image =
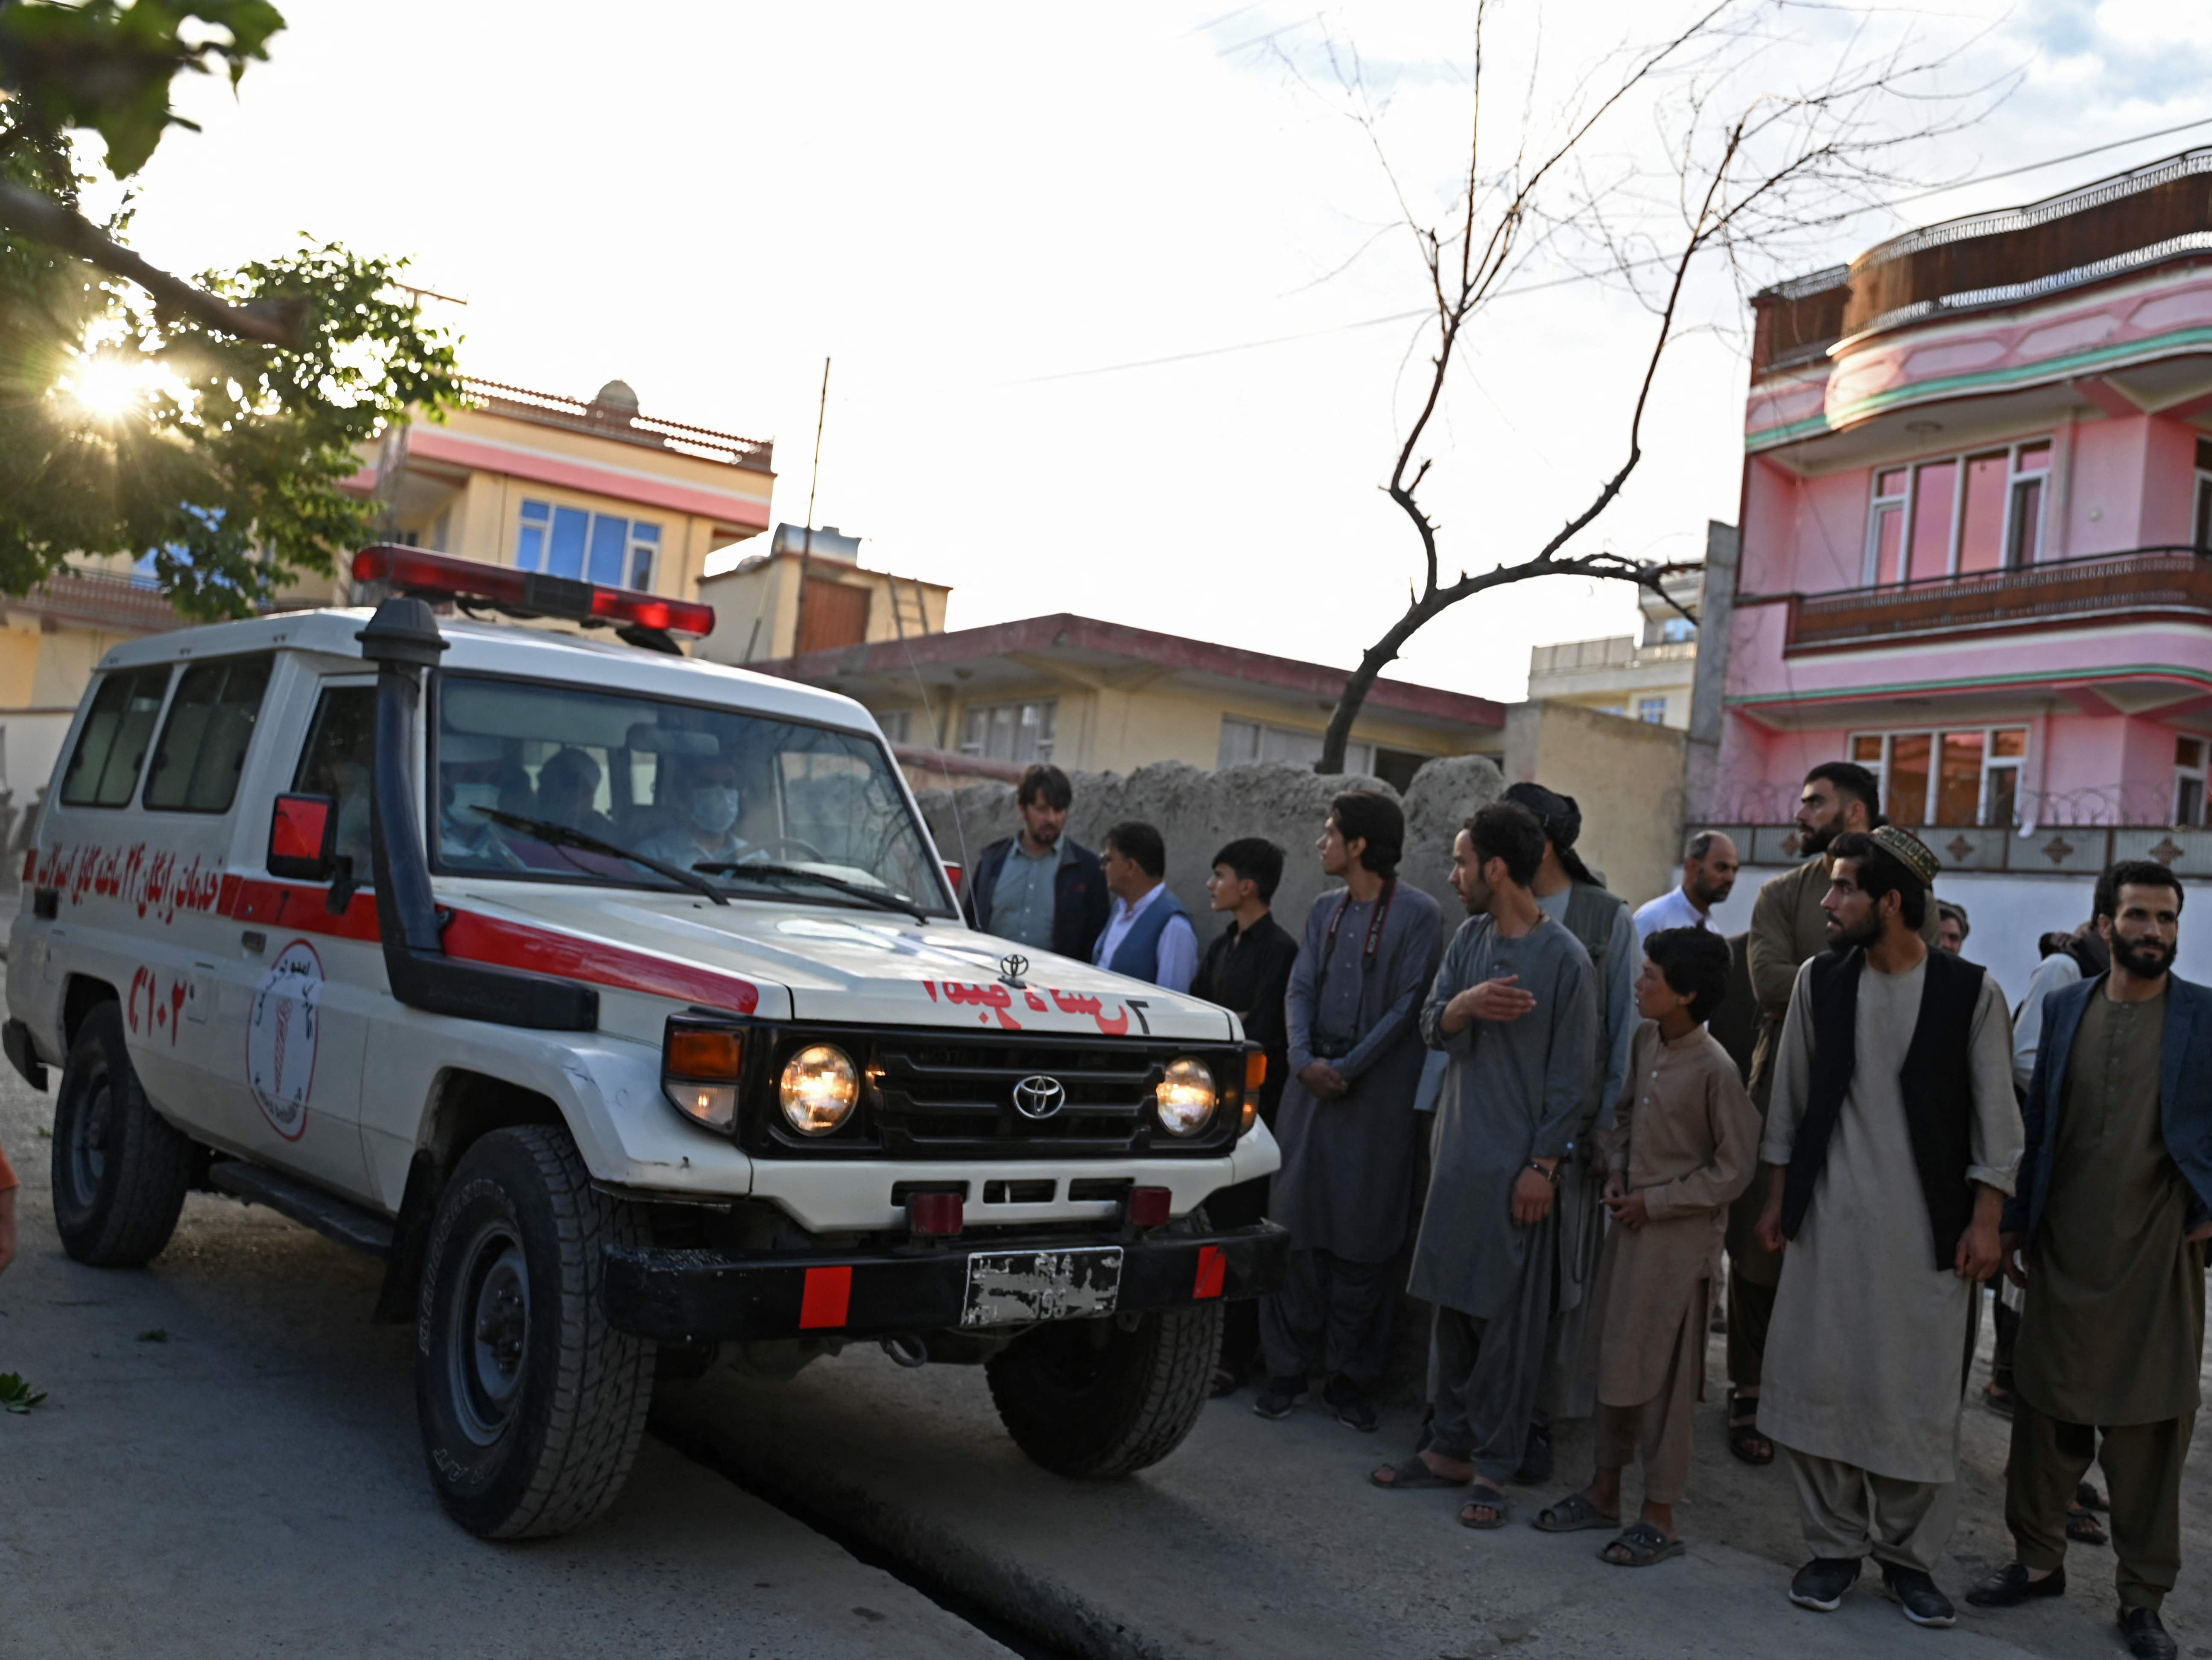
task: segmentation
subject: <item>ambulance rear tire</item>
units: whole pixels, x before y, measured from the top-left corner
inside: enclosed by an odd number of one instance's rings
[[[602,1256],[609,1243],[644,1244],[647,1230],[635,1208],[599,1192],[565,1130],[532,1124],[495,1130],[469,1146],[440,1198],[428,1237],[418,1302],[416,1383],[418,1418],[432,1482],[447,1514],[473,1534],[501,1539],[557,1535],[586,1525],[611,1506],[628,1479],[645,1429],[654,1377],[654,1345],[613,1329],[601,1308]]]
[[[140,1267],[161,1251],[173,1234],[193,1170],[193,1143],[154,1111],[144,1093],[125,1046],[124,1016],[115,1001],[103,1001],[87,1014],[69,1053],[57,1095],[52,1160],[52,1187],[57,1230],[69,1255],[78,1262],[106,1268]]]
[[[985,1364],[988,1385],[1003,1423],[1018,1446],[1036,1463],[1060,1475],[1081,1479],[1122,1476],[1165,1459],[1189,1433],[1206,1402],[1220,1339],[1221,1306],[1215,1301],[1157,1312],[1042,1324],[1025,1333]]]

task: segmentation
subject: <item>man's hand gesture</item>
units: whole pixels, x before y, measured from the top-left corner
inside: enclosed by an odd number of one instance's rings
[[[2014,1232],[2001,1232],[1999,1238],[2000,1267],[2004,1275],[2014,1286],[2025,1287],[2027,1281],[2027,1273],[2024,1260],[2025,1240],[2022,1235]]]
[[[1642,1191],[1630,1189],[1624,1173],[1615,1172],[1608,1176],[1601,1197],[1614,1222],[1633,1231],[1638,1231],[1649,1222],[1648,1208]]]
[[[1517,987],[1518,975],[1510,975],[1480,982],[1455,995],[1447,1005],[1446,1017],[1455,1030],[1474,1019],[1501,1024],[1514,1021],[1535,1008],[1535,998]]]
[[[1298,1074],[1300,1080],[1316,1098],[1325,1100],[1340,1098],[1348,1092],[1349,1085],[1334,1066],[1324,1061],[1316,1060],[1309,1063]]]
[[[1978,1283],[1987,1281],[1997,1270],[2001,1258],[2001,1237],[1995,1225],[1978,1219],[1966,1228],[1960,1238],[1955,1256],[1955,1269],[1960,1277]]]
[[[1510,1207],[1512,1219],[1517,1226],[1532,1227],[1540,1223],[1550,1214],[1554,1195],[1554,1183],[1543,1171],[1534,1168],[1524,1168],[1518,1176],[1512,1190]]]

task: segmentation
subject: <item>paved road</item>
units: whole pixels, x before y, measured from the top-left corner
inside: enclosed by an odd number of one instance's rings
[[[29,1415],[0,1414],[0,1657],[483,1657],[854,1660],[895,1652],[920,1660],[1006,1659],[1009,1651],[922,1596],[651,1438],[626,1495],[599,1525],[568,1539],[494,1547],[472,1539],[443,1517],[425,1480],[416,1432],[406,1329],[368,1324],[376,1267],[270,1213],[217,1196],[193,1195],[176,1242],[146,1271],[96,1272],[68,1262],[54,1237],[46,1189],[51,1105],[9,1073],[0,1082],[0,1138],[25,1178],[25,1251],[0,1282],[0,1371],[21,1371],[50,1397]]]

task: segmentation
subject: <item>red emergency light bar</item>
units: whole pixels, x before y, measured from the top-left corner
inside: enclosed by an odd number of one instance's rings
[[[356,581],[386,581],[396,591],[427,599],[474,600],[519,612],[580,622],[596,622],[702,636],[713,631],[715,614],[711,605],[667,599],[641,591],[607,587],[548,574],[526,572],[396,545],[379,544],[361,549],[354,556],[352,572]]]

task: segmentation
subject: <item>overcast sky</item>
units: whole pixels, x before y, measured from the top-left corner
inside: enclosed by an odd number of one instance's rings
[[[282,0],[291,25],[233,96],[212,81],[186,94],[205,132],[173,134],[146,173],[132,241],[157,262],[188,271],[242,262],[307,234],[414,259],[419,281],[469,302],[434,310],[462,332],[468,373],[575,396],[623,377],[651,414],[776,441],[778,517],[802,520],[823,357],[834,357],[817,518],[866,538],[864,562],[954,585],[954,628],[1062,610],[1347,666],[1400,611],[1419,548],[1379,489],[1422,380],[1415,324],[1345,327],[1421,306],[1424,277],[1373,147],[1347,116],[1336,70],[1356,51],[1383,149],[1417,214],[1437,212],[1465,159],[1472,8],[1464,5],[1138,3],[1113,8],[383,0]],[[1746,14],[1771,43],[1717,83],[1714,107],[1803,84],[1820,64],[1887,42],[1951,58],[1942,88],[2013,87],[1987,119],[1899,158],[1921,180],[1962,179],[2212,116],[2212,8],[2155,0],[1936,0],[1929,10],[1812,3]],[[1499,301],[1481,323],[1428,449],[1447,562],[1478,569],[1532,551],[1617,464],[1651,322],[1619,289],[1566,285]],[[1735,517],[1745,365],[1736,279],[1713,260],[1692,283],[1687,334],[1661,371],[1637,477],[1579,545],[1662,558],[1698,552],[1707,519]],[[1584,75],[1692,14],[1664,0],[1494,5],[1489,153],[1556,126]],[[1522,695],[1529,644],[1628,630],[1631,592],[1561,579],[1471,601],[1422,634],[1393,672],[1501,698]],[[2031,198],[2212,138],[2209,126],[1859,216],[1800,238],[1759,281],[1838,261],[1904,227]],[[1598,132],[1594,178],[1657,167],[1668,111],[1646,100]],[[1664,219],[1647,190],[1629,218]]]

